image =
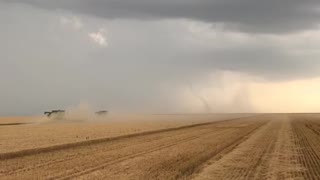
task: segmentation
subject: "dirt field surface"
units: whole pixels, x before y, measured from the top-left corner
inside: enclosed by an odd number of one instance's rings
[[[0,179],[196,179],[200,180],[207,179],[320,179],[320,116],[316,114],[266,114],[242,118],[177,126],[149,131],[144,131],[106,138],[89,139],[84,141],[77,141],[44,147],[38,147],[17,151],[7,151],[0,154]],[[1,130],[8,127],[19,127],[20,125],[2,126]],[[7,143],[1,139],[0,144]]]
[[[117,114],[110,114],[110,115],[93,120],[89,118],[83,121],[75,120],[51,120],[45,117],[6,117],[0,118],[0,153],[3,153],[50,146],[85,141],[96,139],[116,137],[125,135],[158,130],[178,127],[195,124],[223,120],[233,118],[246,117],[251,115],[249,114],[225,114],[191,115],[161,115]]]

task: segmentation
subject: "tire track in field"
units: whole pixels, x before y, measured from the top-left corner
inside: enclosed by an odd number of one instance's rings
[[[148,143],[152,141],[163,140],[169,139],[171,137],[164,137],[160,132],[158,136],[155,134],[156,135],[152,135],[156,137],[151,137],[148,139],[138,139],[138,142],[126,142],[128,141],[122,142],[120,139],[119,141],[106,147],[108,149],[100,148],[94,151],[96,152],[89,151],[85,152],[86,153],[81,154],[81,158],[83,158],[87,156],[92,156],[94,152],[95,155],[105,153],[110,151],[119,150],[133,146],[140,145]],[[72,154],[72,155],[65,158],[66,157],[60,157],[56,160],[52,160],[48,162],[36,164],[37,165],[17,168],[12,170],[4,171],[5,170],[0,171],[0,178],[2,173],[4,175],[9,175],[26,171],[29,171],[33,169],[39,168],[43,168],[44,166],[48,166],[53,165],[58,163],[62,163],[68,161],[78,158],[80,158],[79,154]],[[175,134],[175,136],[179,136],[178,137],[173,140],[176,142],[180,142],[179,137],[180,136],[182,136],[186,135],[188,137],[180,137],[183,139],[181,140],[187,139],[190,137],[196,137],[191,135],[193,134],[187,134],[191,132],[181,130],[183,131],[180,133],[182,134]],[[202,128],[197,132],[197,136],[201,136],[212,132],[210,130],[209,132],[207,128]]]
[[[229,120],[220,121],[214,122],[206,123],[191,125],[180,127],[161,130],[154,131],[150,132],[146,132],[124,136],[117,137],[113,138],[104,138],[69,144],[59,145],[57,150],[55,146],[51,147],[47,147],[43,152],[42,149],[44,148],[39,148],[31,150],[31,154],[28,153],[24,154],[24,152],[29,150],[20,151],[18,152],[8,153],[2,154],[2,160],[7,160],[24,157],[34,156],[34,155],[38,156],[40,154],[47,153],[54,153],[55,151],[68,150],[76,148],[85,148],[89,146],[93,146],[98,145],[104,143],[108,143],[112,145],[119,143],[121,147],[120,148],[125,148],[130,146],[130,143],[125,143],[125,141],[129,141],[132,139],[138,139],[145,136],[143,135],[149,135],[146,137],[153,136],[157,136],[154,138],[149,138],[150,140],[144,138],[142,142],[137,143],[144,143],[149,142],[154,140],[167,138],[160,135],[165,132],[172,133],[181,132],[180,136],[181,135],[189,133],[188,129],[191,128],[203,129],[204,131],[212,126],[213,128],[217,124],[233,122],[238,119],[231,119]],[[44,166],[71,160],[78,157],[77,155],[71,155],[64,159],[59,158],[56,160],[52,160],[51,162],[47,162],[35,165],[34,167],[15,167],[15,169],[10,171],[0,170],[0,174],[11,174],[28,170],[32,170],[32,169]],[[93,152],[87,152],[87,154],[82,154],[82,156],[86,156],[91,154]],[[108,147],[108,149],[113,150],[113,149]],[[137,145],[133,143],[132,145]],[[121,146],[121,142],[123,145]],[[177,134],[174,135],[177,136]]]
[[[86,175],[91,175],[98,171],[115,167],[121,168],[120,164],[124,162],[132,162],[132,160],[155,157],[155,153],[162,152],[167,153],[175,149],[174,153],[187,152],[184,147],[188,147],[198,143],[198,147],[210,147],[205,144],[211,144],[210,139],[220,142],[225,142],[227,145],[219,147],[215,150],[209,149],[195,157],[196,163],[190,166],[184,166],[187,168],[181,168],[181,173],[192,173],[195,167],[204,162],[213,156],[222,151],[229,146],[232,146],[240,141],[256,129],[265,124],[266,121],[257,121],[249,119],[233,121],[224,121],[212,123],[204,125],[167,131],[152,134],[120,139],[112,141],[107,141],[103,143],[96,143],[84,146],[83,145],[65,149],[46,152],[42,152],[38,154],[12,158],[0,162],[0,175],[5,179],[26,179],[30,178],[35,179],[39,178],[54,179],[65,179],[86,177]],[[233,138],[229,139],[224,139],[225,135]],[[161,159],[156,163],[162,163]],[[148,166],[152,166],[152,162]],[[160,169],[160,172],[165,170]],[[172,164],[176,163],[174,160]]]
[[[292,136],[284,136],[291,131],[290,126],[290,121],[288,120],[278,119],[279,117],[254,133],[248,139],[242,143],[231,152],[227,154],[217,161],[212,161],[210,165],[203,169],[201,173],[193,178],[197,180],[212,179],[285,179],[280,177],[288,177],[292,176],[291,166],[290,162],[294,156],[283,157],[287,150],[287,148],[294,148]],[[287,166],[290,170],[289,172],[281,166]],[[291,143],[288,147],[288,139]],[[286,143],[284,147],[282,143]],[[278,170],[273,168],[279,168]]]
[[[180,144],[189,142],[196,139],[203,138],[204,133],[203,135],[200,135],[185,139],[186,140],[179,141],[175,141],[171,143],[167,143],[161,146],[147,149],[136,153],[121,157],[122,158],[116,158],[113,160],[104,162],[100,164],[87,167],[79,169],[86,169],[77,171],[72,174],[68,173],[67,175],[56,176],[53,178],[49,178],[52,179],[58,179],[60,180],[74,178],[87,174],[88,174],[111,165],[122,162],[123,161],[139,157],[139,156],[143,156],[147,154],[165,149],[176,146]],[[219,133],[210,132],[205,134],[210,134],[216,136],[220,134],[224,134],[225,133],[224,131],[220,131]]]
[[[211,131],[216,131],[220,133],[224,133],[226,129],[227,130],[233,129],[229,127],[224,128],[222,127],[216,128],[215,125],[210,123],[209,125],[197,126],[193,128],[189,129],[190,128],[174,131],[170,131],[163,133],[159,133],[159,135],[165,136],[170,134],[176,138],[169,140],[170,141],[174,141],[175,143],[171,145],[173,146],[178,143],[179,143],[180,139],[174,136],[179,136],[178,132],[186,135],[185,139],[182,139],[182,144],[184,140],[189,141],[202,137],[203,137],[207,134],[218,134]],[[28,163],[26,166],[21,166],[25,169],[21,170],[13,171],[8,174],[2,174],[5,175],[10,175],[10,174],[14,176],[18,174],[24,177],[22,172],[27,171],[31,171],[28,173],[32,173],[35,169],[35,173],[38,170],[34,168],[43,169],[43,168],[40,163],[44,162],[42,165],[49,166],[48,168],[52,167],[56,164],[49,162],[51,157],[47,157],[50,159],[39,160],[40,164],[34,163],[38,156],[50,156],[55,154],[59,154],[60,151],[54,151],[49,153],[41,153],[36,155],[30,156],[25,156],[20,158],[16,158],[10,159],[3,163],[4,164],[10,165],[10,161],[17,161],[19,166],[20,162],[21,164],[21,159],[29,158],[29,161],[25,162]],[[128,141],[123,144],[126,146],[121,148],[132,148],[126,145],[132,141],[138,138],[142,138],[143,143],[140,144],[148,143],[148,139],[144,137],[154,136],[158,134],[152,134],[152,135],[141,136],[133,138],[124,139],[120,139],[119,142]],[[94,145],[98,147],[82,146],[71,149],[68,151],[75,151],[79,149],[95,149],[99,151],[105,144],[100,143]],[[76,159],[84,159],[83,154],[76,153]],[[232,125],[234,121],[225,121],[217,124],[227,124]],[[55,162],[64,164],[65,161],[60,159]],[[88,156],[93,155],[97,155],[93,150],[92,154],[88,154]],[[158,142],[157,139],[152,139],[151,137],[150,142],[154,141]],[[168,142],[164,137],[160,137],[163,141]],[[120,150],[116,148],[109,151],[117,151]],[[101,155],[106,152],[101,151]],[[139,147],[139,144],[133,144],[133,146],[138,145]],[[191,139],[187,139],[189,135]],[[63,150],[62,153],[68,150]],[[70,158],[69,155],[65,157]],[[30,161],[30,164],[32,166],[28,166]],[[179,137],[182,138],[184,137]],[[70,160],[65,160],[68,161]]]
[[[19,168],[9,171],[0,171],[0,174],[7,175],[11,175],[16,173],[20,173],[25,171],[29,171],[38,168],[43,168],[44,166],[48,166],[69,161],[74,159],[79,158],[79,154],[76,154],[69,156],[66,158],[54,160],[49,161],[49,162],[37,164],[33,166],[27,167],[23,167]],[[151,141],[158,140],[156,139],[150,139],[152,140],[147,140],[145,141],[127,145],[123,145],[119,147],[111,148],[107,150],[101,150],[94,152],[94,154],[98,154],[105,153],[109,151],[119,150],[125,148],[136,145],[138,145],[150,142]],[[89,156],[92,156],[92,154],[87,153],[81,155],[81,158]]]
[[[141,136],[153,134],[178,130],[191,128],[200,126],[204,126],[212,124],[215,124],[222,121],[215,121],[217,122],[212,122],[206,123],[196,124],[178,127],[173,128],[163,129],[152,131],[148,131],[144,132],[125,135],[121,136],[102,138],[95,139],[77,142],[64,144],[55,145],[47,147],[42,147],[17,151],[14,152],[0,153],[0,160],[6,160],[16,158],[33,155],[42,153],[46,153],[56,151],[74,148],[78,147],[91,145],[96,144],[124,139]],[[236,119],[224,120],[227,121],[231,121],[236,120],[241,118],[234,118]]]
[[[83,175],[92,172],[110,165],[114,164],[133,158],[147,154],[153,152],[164,149],[172,147],[180,144],[183,143],[198,139],[199,138],[203,135],[208,134],[213,132],[206,133],[200,134],[196,136],[188,137],[184,139],[178,140],[179,141],[175,140],[174,142],[163,145],[145,150],[119,158],[115,158],[111,160],[106,161],[101,164],[88,167],[86,167],[86,169],[82,171],[78,171],[73,174],[70,174],[70,173],[66,176],[62,175],[58,175],[48,179],[68,179]],[[219,132],[222,133],[223,133],[223,131]]]
[[[313,127],[315,125],[313,123],[308,121],[309,120],[301,120],[297,119],[294,123],[294,129],[297,135],[298,140],[297,141],[297,145],[301,147],[299,159],[300,163],[305,167],[305,171],[302,174],[304,178],[309,179],[320,179],[320,154],[319,150],[320,138],[318,134],[312,129],[309,127]]]
[[[236,138],[229,142],[227,141],[231,139],[232,139],[232,135],[230,139],[226,140],[223,142],[219,141],[217,147],[212,148],[211,146],[211,150],[207,152],[201,154],[197,154],[191,157],[193,159],[190,161],[186,161],[183,166],[185,167],[180,169],[180,173],[175,177],[178,179],[184,179],[182,180],[189,179],[195,173],[199,171],[208,160],[215,158],[217,159],[224,153],[230,152],[235,147],[247,139],[253,133],[259,129],[264,125],[267,123],[265,122],[264,122],[255,127],[254,128],[241,133],[236,136]],[[177,165],[177,164],[173,166],[170,167],[174,169]],[[145,179],[149,179],[151,178],[147,178]],[[156,178],[158,177],[153,177]],[[162,178],[165,179],[167,178]]]
[[[65,176],[56,176],[52,178],[48,178],[51,179],[62,180],[74,178],[90,173],[114,164],[119,163],[123,161],[127,160],[141,156],[157,151],[168,148],[172,147],[181,143],[187,142],[198,138],[199,137],[195,137],[187,139],[186,139],[182,141],[178,142],[155,148],[152,148],[146,151],[139,152],[131,155],[125,156],[121,158],[113,159],[115,160],[108,161],[104,163],[87,168],[84,170],[69,174]]]
[[[280,180],[293,179],[303,179],[302,173],[304,169],[302,165],[299,162],[299,151],[302,149],[294,143],[297,141],[297,137],[293,129],[292,121],[290,117],[291,116],[287,116],[281,121],[285,121],[284,122],[280,131],[277,138],[275,150],[272,154],[268,168],[266,169],[266,173],[262,174],[261,179],[276,179]]]
[[[133,164],[133,166],[130,166],[131,168],[127,169],[127,173],[132,173],[131,176],[133,176],[132,179],[166,179],[169,177],[160,177],[165,174],[166,170],[162,166],[162,161],[166,167],[173,167],[181,172],[176,174],[172,173],[168,175],[177,178],[182,175],[186,175],[188,173],[192,174],[196,166],[198,166],[218,153],[228,147],[236,143],[249,134],[254,131],[262,125],[262,123],[255,126],[251,125],[251,126],[247,128],[246,133],[242,133],[239,137],[234,134],[238,131],[229,132],[229,134],[233,134],[233,139],[228,141],[230,142],[223,146],[218,149],[214,150],[209,150],[209,152],[203,155],[196,156],[195,162],[186,162],[186,168],[179,169],[179,166],[175,163],[179,163],[179,160],[183,159],[183,156],[179,156],[179,159],[172,159],[171,160],[169,156],[169,161],[165,161],[168,159],[158,159],[158,161],[150,161],[156,164],[153,164],[149,163],[142,167],[149,170],[144,174],[148,177],[140,177],[135,175],[135,168],[132,168],[135,164],[141,164],[136,161],[148,161],[154,157],[158,157],[157,153],[160,153],[173,152],[179,153],[179,151],[184,151],[184,148],[180,148],[179,146],[184,146],[191,143],[191,141],[186,142],[164,148],[152,150],[145,153],[134,155],[116,162],[118,164],[127,160],[126,164]],[[98,177],[89,176],[98,171],[105,169],[104,173],[100,173],[100,179],[119,179],[117,178],[108,176],[109,170],[104,168],[109,167],[109,164],[93,165],[91,169],[85,170],[77,172],[74,174],[66,176],[60,179],[68,179],[72,178],[77,179],[81,178],[86,179],[94,179]],[[197,139],[203,138],[201,139],[209,139],[213,137],[224,136],[227,134],[225,133],[220,133],[218,134],[213,134],[210,136],[204,137],[202,136]],[[137,168],[141,171],[142,168]],[[152,171],[153,168],[156,171]],[[164,171],[164,173],[158,173]],[[245,131],[244,129],[240,131]],[[196,142],[201,142],[200,140]]]

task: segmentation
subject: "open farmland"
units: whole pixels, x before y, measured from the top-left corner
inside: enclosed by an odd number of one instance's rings
[[[35,124],[4,126],[0,127],[0,132],[3,136],[9,132],[14,133],[32,131],[28,137],[18,136],[7,136],[8,140],[1,135],[0,147],[6,147],[0,154],[0,179],[200,179],[320,179],[320,173],[320,116],[316,114],[265,114],[238,118],[232,117],[226,118],[200,115],[184,116],[174,124],[170,124],[171,121],[162,121],[163,125],[154,121],[154,126],[143,129],[143,123],[137,121],[131,122],[130,127],[142,128],[138,131],[127,131],[123,134],[103,135],[103,129],[108,132],[107,123],[89,124],[57,123]],[[70,139],[63,141],[64,137],[88,132],[84,130],[78,130],[82,125],[92,132],[99,132],[95,137],[79,141],[75,139]],[[38,141],[31,147],[32,139],[38,137],[46,137]],[[75,134],[60,135],[68,129]],[[52,128],[51,137],[46,134],[48,128]],[[54,144],[48,139],[60,136],[63,138],[56,138]],[[63,126],[67,126],[63,132],[58,129]],[[38,142],[44,142],[47,137],[48,144]],[[165,119],[171,118],[167,114]],[[18,148],[13,148],[15,143]],[[21,142],[27,141],[27,145]]]
[[[51,120],[45,117],[18,117],[0,118],[0,153],[10,152],[36,148],[84,141],[103,138],[109,138],[131,134],[164,129],[172,128],[189,125],[208,122],[217,121],[233,118],[244,117],[250,116],[250,114],[225,114],[203,115],[141,115],[137,114],[133,115],[117,115],[108,114],[110,115],[97,119],[86,119],[80,122],[74,119],[68,120]]]

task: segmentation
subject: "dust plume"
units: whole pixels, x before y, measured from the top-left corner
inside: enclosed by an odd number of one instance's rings
[[[57,113],[55,113],[45,118],[43,122],[48,122],[46,121],[53,122],[92,122],[104,120],[105,120],[106,116],[107,118],[106,114],[100,114],[96,112],[94,107],[87,103],[80,103],[80,104],[66,108],[65,111]]]
[[[84,103],[80,103],[79,105],[70,107],[66,109],[65,115],[64,115],[63,119],[67,121],[90,121],[96,119],[96,116],[92,107],[88,104]]]

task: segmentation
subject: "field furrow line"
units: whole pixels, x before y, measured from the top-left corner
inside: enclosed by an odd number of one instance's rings
[[[201,137],[197,136],[194,136],[196,137],[190,137],[167,145],[155,148],[148,149],[148,150],[137,153],[127,156],[121,157],[123,158],[118,158],[114,160],[108,161],[104,163],[97,166],[87,167],[86,170],[81,171],[73,174],[70,173],[66,176],[56,176],[48,179],[54,179],[59,180],[68,179],[83,175],[101,169],[105,167],[116,163],[121,162],[125,160],[133,158],[147,154],[153,152],[167,148],[169,148],[176,145],[190,141]]]
[[[50,160],[49,162],[37,164],[33,166],[24,167],[12,170],[6,171],[2,170],[0,173],[4,175],[8,175],[12,174],[19,173],[26,171],[29,171],[33,169],[39,168],[43,168],[44,166],[48,166],[53,165],[58,163],[62,163],[68,161],[79,158],[84,158],[84,157],[96,155],[106,153],[106,152],[119,150],[133,146],[136,146],[146,144],[150,142],[168,139],[172,137],[168,136],[163,136],[162,137],[161,132],[158,137],[153,138],[149,139],[141,139],[140,142],[132,142],[128,141],[128,143],[124,141],[122,145],[117,145],[116,143],[116,147],[112,147],[112,144],[104,146],[98,145],[101,148],[95,148],[95,151],[88,151],[85,153],[80,153],[76,154],[74,153],[69,156],[65,157],[61,157],[60,159],[54,160]],[[188,132],[181,132],[181,134],[174,136],[179,136],[170,140],[178,143],[180,142],[179,137],[180,136],[184,136],[186,134],[187,138],[191,137],[195,138],[199,136],[202,136],[206,134],[212,133],[212,131],[208,131],[207,129],[201,129],[196,132],[197,136],[192,136],[192,134],[188,134]],[[183,140],[186,138],[184,137],[181,138],[185,138],[181,140]],[[123,142],[118,142],[121,143]]]
[[[320,166],[320,159],[318,154],[319,152],[316,144],[312,143],[315,139],[319,139],[319,137],[316,133],[306,126],[307,121],[302,121],[296,120],[295,125],[295,131],[297,132],[297,136],[299,140],[298,142],[301,148],[301,153],[300,158],[301,164],[303,164],[306,170],[303,174],[305,178],[312,179],[316,179],[320,178],[320,174],[319,170]]]
[[[217,161],[213,161],[211,165],[207,166],[199,175],[195,177],[196,180],[213,179],[260,179],[265,176],[268,170],[269,160],[270,155],[273,154],[275,148],[275,144],[279,134],[282,125],[276,121],[272,121],[267,124],[251,135],[248,139],[237,146],[234,150],[227,154],[221,159]]]
[[[55,145],[46,147],[42,147],[17,151],[14,152],[0,153],[0,160],[5,160],[22,157],[26,156],[35,155],[42,153],[54,152],[55,151],[70,149],[74,148],[79,147],[97,144],[114,141],[130,138],[148,135],[167,132],[179,130],[192,128],[202,126],[213,125],[221,122],[225,122],[234,121],[239,119],[241,118],[235,118],[233,119],[232,119],[221,121],[212,122],[196,124],[178,127],[173,128],[163,129],[153,131],[149,131],[137,133],[130,134],[121,136],[102,138],[95,139],[70,143]]]
[[[40,168],[45,166],[49,166],[55,164],[60,163],[78,158],[82,158],[88,156],[92,156],[93,154],[104,153],[108,152],[109,151],[119,150],[133,146],[144,144],[161,139],[164,139],[169,137],[158,136],[158,137],[153,138],[139,141],[141,142],[127,143],[123,143],[119,145],[115,143],[117,145],[111,144],[109,146],[105,146],[107,147],[107,149],[101,148],[97,148],[93,153],[92,151],[79,154],[73,154],[67,157],[62,157],[55,160],[50,160],[49,162],[36,164],[35,166],[24,167],[12,170],[6,171],[4,170],[0,171],[0,173],[5,174],[3,175],[8,175],[21,172],[28,171],[33,169]],[[185,132],[180,135],[187,134],[187,132]]]
[[[55,176],[53,179],[65,179],[76,178],[93,172],[98,170],[103,169],[110,165],[122,162],[130,159],[139,157],[148,154],[162,150],[166,149],[171,148],[180,144],[189,142],[190,141],[200,138],[204,138],[204,136],[199,136],[196,138],[192,139],[184,141],[185,142],[174,143],[158,148],[150,149],[146,151],[140,152],[132,155],[126,156],[111,162],[110,161],[108,162],[93,166],[88,168],[87,166],[85,169],[85,170],[80,171],[73,174],[70,174],[70,173],[66,176],[56,178]],[[235,143],[244,136],[248,134],[246,134],[241,137],[237,138],[236,140],[231,142],[229,145],[231,145],[234,143]],[[251,127],[251,130],[253,131],[256,129]],[[216,136],[218,135],[214,134],[212,134]],[[220,149],[220,150],[221,151],[223,148]],[[214,153],[217,154],[218,152]]]

